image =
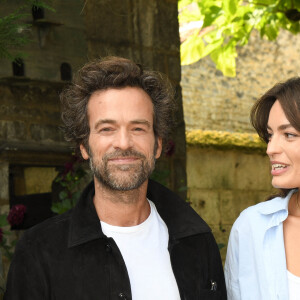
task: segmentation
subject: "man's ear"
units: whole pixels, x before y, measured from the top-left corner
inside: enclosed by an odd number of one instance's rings
[[[80,150],[82,157],[86,160],[90,159],[89,158],[88,152],[84,146],[82,145],[84,144],[80,144]]]
[[[156,160],[157,159],[161,156],[162,150],[162,138],[160,137],[158,137],[156,143],[157,143],[157,147],[155,155]]]

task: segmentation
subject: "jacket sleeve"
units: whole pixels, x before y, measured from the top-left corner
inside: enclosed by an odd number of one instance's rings
[[[232,228],[229,239],[225,264],[224,270],[225,274],[225,278],[227,290],[228,299],[233,300],[240,300],[241,296],[240,289],[238,281],[239,277],[239,232],[236,227],[236,222]]]
[[[4,300],[47,300],[47,290],[45,276],[38,258],[33,249],[31,249],[30,245],[31,243],[23,236],[27,234],[25,232],[17,245],[10,267],[7,280],[6,289],[4,296]]]
[[[211,262],[211,266],[214,266],[214,274],[216,275],[212,275],[212,281],[216,281],[217,285],[217,289],[221,294],[221,298],[217,298],[223,300],[227,300],[227,295],[223,269],[222,262],[218,246],[212,234],[211,235],[211,243],[210,248],[211,254],[210,256],[212,260]]]

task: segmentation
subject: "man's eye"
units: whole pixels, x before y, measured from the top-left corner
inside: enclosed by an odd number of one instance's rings
[[[108,132],[113,130],[113,129],[109,127],[104,127],[106,128],[102,128],[101,127],[100,132]]]
[[[137,127],[133,129],[135,130],[133,131],[144,131],[144,129],[139,127]]]

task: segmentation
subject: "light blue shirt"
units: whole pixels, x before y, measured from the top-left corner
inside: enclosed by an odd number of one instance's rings
[[[287,272],[283,233],[283,222],[288,216],[288,203],[291,196],[296,190],[292,190],[285,198],[277,197],[271,200],[257,204],[248,208],[243,211],[235,222],[233,226],[230,234],[225,265],[224,269],[228,296],[228,300],[288,300],[288,289]]]

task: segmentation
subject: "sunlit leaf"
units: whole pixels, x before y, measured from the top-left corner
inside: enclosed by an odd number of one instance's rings
[[[237,11],[238,3],[240,1],[236,0],[224,0],[223,3],[223,8],[226,13],[230,15],[235,15],[236,11]]]
[[[236,75],[236,62],[235,60],[237,56],[235,45],[233,42],[227,45],[222,47],[215,51],[210,55],[212,59],[215,63],[216,64],[216,68],[220,70],[226,76],[231,77],[235,77]]]
[[[199,60],[203,57],[202,54],[204,50],[205,46],[203,41],[202,38],[197,35],[194,35],[189,38],[183,43],[181,45],[181,50],[180,48],[181,56],[181,63],[182,65],[186,65],[191,64]]]

